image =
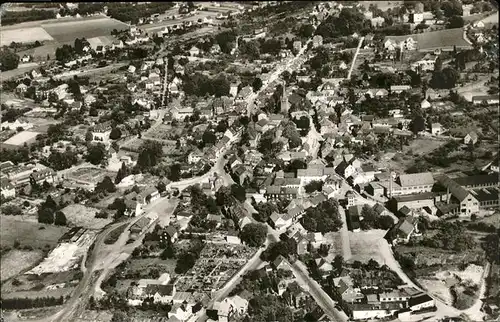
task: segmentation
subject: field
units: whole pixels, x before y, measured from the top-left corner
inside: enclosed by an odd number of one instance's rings
[[[456,28],[454,29],[449,29],[423,33],[419,34],[406,35],[402,36],[389,36],[385,38],[388,39],[400,41],[405,40],[410,37],[417,41],[417,46],[418,50],[433,50],[437,48],[444,48],[448,47],[449,49],[453,48],[454,44],[457,48],[464,47],[468,48],[472,46],[464,39],[463,34],[463,28]]]
[[[68,206],[61,210],[65,215],[67,219],[68,223],[74,226],[81,227],[88,229],[101,229],[111,222],[111,219],[95,218],[95,215],[98,211],[98,209],[84,206],[79,204],[68,205]]]
[[[43,257],[43,252],[39,250],[30,251],[26,250],[19,250],[15,249],[10,251],[6,254],[2,256],[1,261],[0,272],[0,276],[1,282],[15,276],[37,264]]]
[[[22,131],[10,138],[4,142],[3,143],[7,145],[20,146],[31,141],[35,141],[36,136],[41,133],[30,131]]]
[[[47,225],[30,222],[20,221],[12,217],[2,216],[1,218],[0,233],[0,244],[4,247],[11,247],[17,239],[22,246],[30,246],[36,249],[42,249],[48,245],[49,247],[53,247],[57,245],[59,239],[64,233],[68,231],[67,227]]]
[[[498,212],[493,215],[488,217],[486,217],[480,220],[480,221],[485,223],[489,225],[490,224],[494,225],[496,228],[500,228],[500,212],[499,214]]]
[[[52,36],[46,31],[41,27],[34,27],[32,28],[25,28],[13,30],[6,30],[1,32],[0,45],[3,46],[7,46],[14,42],[23,42],[28,43],[38,41],[47,41],[53,40]]]
[[[111,312],[103,311],[94,311],[86,310],[82,315],[74,320],[76,322],[107,322],[111,321],[113,315]]]
[[[123,225],[118,227],[112,231],[110,233],[106,238],[104,241],[105,244],[113,244],[119,239],[120,235],[124,232],[128,225],[124,224]]]
[[[387,231],[381,230],[372,230],[368,231],[354,232],[348,231],[352,255],[349,261],[352,262],[356,260],[363,262],[369,261],[369,259],[373,259],[383,264],[383,259],[379,252],[378,243],[382,239],[386,232]]]

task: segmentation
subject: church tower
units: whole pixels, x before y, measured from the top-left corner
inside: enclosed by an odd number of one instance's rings
[[[289,103],[288,98],[286,92],[285,85],[284,83],[282,87],[283,89],[283,90],[280,103],[281,111],[281,113],[286,114],[284,115],[288,114],[289,108]]]

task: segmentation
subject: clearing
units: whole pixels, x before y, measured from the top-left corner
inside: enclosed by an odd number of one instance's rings
[[[89,207],[79,204],[68,205],[68,206],[61,210],[65,215],[67,219],[68,223],[74,226],[81,227],[88,229],[101,229],[107,225],[112,222],[112,219],[99,218],[95,218],[96,213],[100,211],[95,208]]]
[[[6,280],[19,274],[33,266],[43,259],[43,252],[39,250],[35,250],[31,251],[27,250],[19,250],[15,249],[10,251],[6,254],[2,256],[0,264],[0,277],[1,281]]]
[[[83,233],[83,235],[75,242],[67,242],[59,244],[59,246],[50,252],[43,262],[28,272],[26,273],[39,275],[45,273],[67,272],[73,269],[80,264],[80,259],[89,249],[95,239],[96,233],[88,230]]]
[[[68,231],[67,227],[49,225],[19,220],[17,218],[5,216],[1,216],[0,219],[1,223],[0,228],[0,244],[4,247],[12,247],[15,241],[19,241],[21,246],[30,246],[36,249],[42,249],[47,246],[51,248],[57,245],[58,241],[62,235]]]

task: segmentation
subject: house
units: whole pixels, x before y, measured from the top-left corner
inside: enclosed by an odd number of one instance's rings
[[[432,173],[428,172],[422,172],[424,173],[404,174],[400,175],[396,181],[389,183],[389,187],[386,187],[386,196],[390,197],[397,195],[403,195],[420,193],[431,192],[432,188],[434,184],[434,179]]]
[[[53,170],[49,168],[44,168],[46,169],[34,170],[30,175],[30,181],[36,182],[38,185],[43,184],[43,182],[52,183],[54,183],[56,176],[56,172]]]
[[[177,230],[174,226],[170,225],[164,229],[161,234],[163,239],[167,239],[170,240],[171,243],[175,243],[175,242],[178,238],[178,234]]]
[[[397,94],[404,92],[402,91],[407,91],[411,90],[411,86],[409,85],[391,85],[390,87],[390,91],[393,93],[399,93]]]
[[[362,208],[361,205],[353,205],[355,206],[350,206],[348,209],[348,214],[347,221],[349,229],[350,230],[354,232],[358,232],[361,230],[360,223],[360,217]]]
[[[245,86],[240,90],[235,99],[236,102],[241,102],[246,100],[253,92],[253,90],[251,86]]]
[[[472,99],[473,104],[489,104],[487,105],[499,104],[499,95],[497,94],[495,95],[487,95],[473,96]]]
[[[324,277],[328,276],[329,274],[333,269],[333,267],[331,263],[327,261],[323,258],[316,258],[315,261],[317,267]]]
[[[93,141],[105,143],[109,143],[110,138],[109,138],[111,131],[111,125],[108,123],[101,123],[97,125],[96,125],[92,131]]]
[[[17,119],[13,122],[5,122],[1,123],[1,129],[4,130],[9,129],[7,130],[15,131],[19,128],[21,128],[24,130],[28,130],[32,128],[33,128],[33,124],[27,121],[25,121],[21,119]]]
[[[148,297],[153,297],[153,303],[161,303],[166,304],[170,302],[175,294],[176,290],[174,284],[160,285],[162,284],[150,284],[145,287],[144,294]]]
[[[478,139],[478,137],[477,133],[472,131],[473,132],[469,132],[464,138],[463,142],[468,145],[469,144],[473,144],[473,145],[477,143]]]
[[[420,294],[422,295],[415,296],[409,299],[408,304],[409,307],[411,311],[418,311],[427,308],[434,307],[435,305],[435,300],[427,294]]]
[[[200,161],[201,161],[204,156],[204,155],[201,151],[197,150],[193,151],[188,154],[188,163],[190,164],[194,164],[199,162]]]
[[[136,236],[142,233],[145,228],[150,224],[150,219],[147,217],[141,217],[141,218],[131,225],[130,230],[131,235],[135,235]]]
[[[424,99],[421,103],[420,105],[423,110],[430,108],[431,106],[430,102],[426,99]]]
[[[438,136],[442,134],[444,131],[444,130],[443,126],[439,123],[432,123],[431,126],[431,134],[434,135]]]
[[[15,198],[16,194],[15,188],[7,179],[3,178],[0,180],[1,196],[1,197],[6,199]]]
[[[272,263],[275,270],[291,270],[290,266],[286,259],[281,255],[279,255]]]
[[[16,92],[21,94],[27,91],[28,87],[28,86],[23,83],[18,84],[15,90]]]
[[[293,222],[293,217],[290,215],[286,213],[287,214],[279,214],[275,212],[273,212],[269,219],[271,224],[276,230],[280,230],[288,228]]]
[[[190,56],[199,56],[201,51],[200,50],[200,49],[195,46],[193,46],[189,51]]]
[[[156,187],[148,187],[137,196],[137,200],[143,204],[148,204],[160,198],[160,195]]]
[[[440,175],[437,179],[439,184],[446,189],[447,193],[442,196],[446,205],[437,205],[438,210],[444,215],[448,214],[469,215],[479,212],[479,202],[475,196],[471,192],[464,188],[459,184],[445,175]]]
[[[237,295],[229,297],[220,302],[215,302],[212,308],[207,310],[207,315],[211,320],[218,321],[229,321],[229,318],[235,319],[233,318],[243,317],[246,313],[248,309],[248,301],[245,299]]]
[[[349,190],[346,194],[345,196],[347,201],[347,206],[350,207],[355,206],[357,203],[358,202],[356,194],[353,191]]]
[[[316,48],[323,45],[323,37],[320,35],[315,35],[313,38],[312,43],[313,41],[313,48]]]
[[[398,223],[387,233],[386,238],[394,244],[404,243],[408,243],[411,237],[417,230],[417,219],[412,216],[407,216],[400,219]]]

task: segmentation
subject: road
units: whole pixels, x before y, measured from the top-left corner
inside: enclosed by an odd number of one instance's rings
[[[348,261],[352,256],[347,224],[346,213],[344,209],[344,207],[340,206],[338,208],[340,213],[343,224],[340,230],[341,239],[342,245],[342,255],[345,261]]]
[[[361,37],[359,40],[359,42],[355,53],[353,57],[352,63],[347,76],[347,80],[350,80],[355,64],[355,62],[359,53],[362,43],[364,39],[364,37]]]

